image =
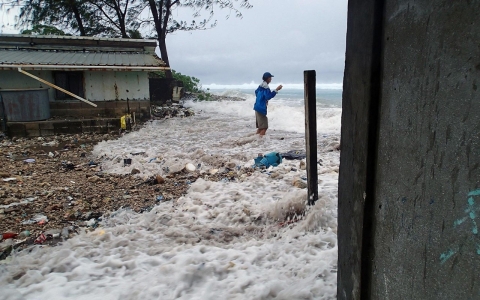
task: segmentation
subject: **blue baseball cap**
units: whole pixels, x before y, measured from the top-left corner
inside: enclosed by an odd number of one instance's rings
[[[274,77],[270,72],[266,72],[264,73],[262,78],[265,78],[263,79],[268,78]]]

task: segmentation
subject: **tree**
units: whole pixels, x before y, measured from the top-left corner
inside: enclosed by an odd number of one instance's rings
[[[29,29],[21,31],[21,34],[38,35],[59,35],[61,36],[70,35],[59,29],[53,26],[43,25],[38,24],[33,26],[32,29]]]
[[[77,32],[80,36],[100,36],[130,38],[142,38],[139,29],[139,14],[145,9],[146,5],[140,0],[17,0],[16,3],[21,6],[19,18],[20,22],[19,27],[40,25],[54,26],[64,30],[73,33]]]
[[[97,18],[104,30],[103,34],[109,36],[120,36],[123,38],[141,38],[141,34],[138,29],[140,25],[139,16],[145,8],[145,4],[138,0],[87,0],[88,4],[97,10],[98,14]]]
[[[72,29],[79,32],[80,36],[94,35],[99,33],[91,16],[94,13],[88,9],[84,0],[18,0],[17,2],[21,7],[19,18],[21,26],[42,24],[68,30]]]
[[[151,21],[153,22],[157,40],[158,40],[161,57],[169,68],[170,65],[166,43],[167,34],[179,30],[187,31],[207,29],[208,24],[211,28],[216,26],[217,22],[215,21],[211,23],[214,13],[214,8],[226,9],[230,10],[230,14],[226,16],[228,18],[233,11],[236,17],[242,17],[241,11],[235,7],[234,2],[240,2],[239,8],[243,8],[248,9],[252,7],[248,0],[143,0],[148,2],[153,19]],[[189,26],[185,21],[175,20],[172,16],[172,11],[180,7],[191,8],[194,12],[193,17],[195,18],[201,16],[201,11],[205,10],[210,16],[197,24],[194,19]],[[172,78],[172,72],[167,69],[166,74],[167,78]]]

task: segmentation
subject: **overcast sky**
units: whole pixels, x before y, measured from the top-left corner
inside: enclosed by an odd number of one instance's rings
[[[236,84],[258,82],[265,71],[271,72],[275,77],[275,82],[294,83],[303,83],[303,71],[313,69],[317,71],[317,81],[324,83],[342,83],[345,55],[346,22],[347,12],[347,0],[251,0],[253,8],[243,11],[243,19],[232,18],[224,20],[225,12],[216,13],[218,24],[216,28],[204,31],[174,33],[166,38],[171,65],[176,70],[200,78],[203,84]]]
[[[347,7],[347,0],[250,0],[253,8],[243,11],[243,18],[239,19],[232,16],[226,21],[225,17],[228,11],[218,11],[214,17],[218,22],[217,27],[211,30],[188,32],[176,32],[166,37],[171,67],[181,73],[199,78],[202,84],[240,84],[261,81],[261,76],[266,70],[274,74],[276,82],[291,83],[303,83],[303,70],[317,70],[317,83],[341,83],[343,77],[345,46]],[[3,26],[2,33],[16,33],[10,26]],[[9,23],[3,14],[1,23]],[[177,16],[185,15],[185,12],[176,12]]]

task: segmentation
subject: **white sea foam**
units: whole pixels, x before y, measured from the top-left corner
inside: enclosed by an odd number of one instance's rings
[[[245,175],[235,182],[215,182],[199,179],[192,184],[187,194],[175,201],[163,202],[148,213],[136,214],[127,210],[121,210],[104,219],[102,228],[90,233],[83,233],[52,249],[36,247],[30,252],[16,253],[11,261],[0,266],[0,294],[3,299],[271,299],[336,299],[337,243],[337,185],[339,154],[331,146],[339,141],[338,128],[331,129],[318,135],[318,155],[322,162],[319,166],[319,200],[313,208],[305,205],[306,191],[292,186],[293,180],[306,176],[305,171],[299,169],[299,161],[287,161],[265,172],[256,171],[250,176]],[[181,168],[188,162],[200,167],[201,172],[221,167],[222,163],[233,162],[240,167],[251,166],[257,153],[278,152],[304,148],[304,135],[298,123],[303,124],[301,113],[283,130],[278,127],[287,121],[279,119],[282,111],[285,119],[294,113],[278,103],[268,107],[271,126],[266,138],[256,137],[252,109],[252,98],[244,102],[189,103],[197,113],[195,117],[151,122],[140,131],[128,134],[117,140],[99,143],[92,154],[101,161],[104,172],[129,173],[134,166],[142,171],[139,177]],[[299,221],[289,224],[303,209],[307,214]],[[132,166],[122,167],[124,157],[132,157]],[[332,118],[327,114],[319,114],[319,123],[328,124],[323,118]],[[145,155],[130,155],[136,152],[145,152]]]
[[[282,94],[281,94],[269,101],[268,108],[269,127],[273,130],[279,130],[302,133],[305,131],[304,114],[304,106],[297,104],[298,99],[288,99],[282,98]],[[242,119],[243,123],[255,125],[253,106],[254,106],[255,98],[253,94],[247,94],[236,91],[229,90],[221,93],[222,95],[240,97],[246,98],[246,101],[230,102],[226,101],[220,102],[191,102],[186,105],[208,112],[221,115],[238,117]],[[341,108],[334,108],[317,106],[317,132],[320,134],[340,134],[341,112]]]
[[[215,84],[215,83],[203,85],[203,88],[207,89],[216,90],[220,89],[223,90],[247,89],[251,89],[255,90],[258,87],[259,83],[252,81],[253,82],[237,85],[231,85]],[[343,87],[343,83],[317,83],[317,89],[322,89],[341,90]],[[278,84],[275,80],[275,85],[282,84],[285,88],[303,90],[304,88],[304,83],[285,83],[279,82]]]

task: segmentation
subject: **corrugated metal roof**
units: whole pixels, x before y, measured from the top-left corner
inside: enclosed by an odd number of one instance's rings
[[[68,36],[46,35],[33,35],[11,34],[0,34],[0,40],[5,39],[12,39],[21,40],[27,38],[38,40],[43,39],[47,40],[56,41],[60,40],[63,41],[62,44],[66,44],[70,41],[95,41],[102,42],[106,41],[113,42],[118,42],[128,47],[128,44],[132,43],[135,44],[141,43],[146,44],[153,44],[153,46],[156,46],[156,40],[152,39],[137,39],[115,38],[97,37],[75,36]]]
[[[42,51],[34,50],[8,49],[0,49],[0,68],[4,65],[18,65],[24,67],[31,65],[54,66],[64,67],[67,66],[80,66],[91,67],[100,66],[123,67],[161,67],[166,66],[164,62],[154,54],[150,54],[138,52],[134,53],[114,52],[90,52],[68,51]]]

